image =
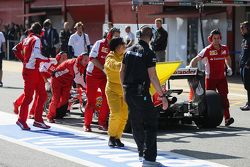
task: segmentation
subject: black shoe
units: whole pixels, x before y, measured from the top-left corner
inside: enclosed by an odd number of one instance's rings
[[[249,111],[250,109],[250,105],[249,107],[248,103],[244,106],[239,108],[243,111]]]
[[[119,140],[121,139],[115,139],[116,145],[119,147],[124,147],[124,144]]]
[[[117,146],[115,137],[110,137],[108,142],[108,146],[113,147]]]
[[[0,87],[3,87],[3,83],[1,81],[0,83]]]
[[[225,126],[229,126],[234,123],[234,119],[232,117],[230,118],[225,120]]]

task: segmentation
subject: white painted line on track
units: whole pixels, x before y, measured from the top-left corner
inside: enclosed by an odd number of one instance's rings
[[[138,160],[138,155],[136,151],[136,144],[128,142],[124,142],[126,146],[124,149],[112,149],[107,146],[108,138],[107,136],[84,132],[59,125],[51,124],[52,128],[49,130],[43,130],[33,127],[30,132],[22,131],[15,123],[16,119],[17,119],[16,115],[5,113],[0,111],[0,139],[1,139],[36,150],[67,160],[83,165],[91,167],[137,167],[142,165]],[[186,156],[170,152],[162,151],[159,150],[157,160],[167,166],[172,167],[226,167],[226,166],[203,160],[201,160]],[[33,120],[28,120],[29,125]],[[10,130],[5,129],[9,128]]]

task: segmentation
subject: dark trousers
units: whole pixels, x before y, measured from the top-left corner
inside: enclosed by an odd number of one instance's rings
[[[144,159],[148,161],[154,161],[156,160],[157,152],[157,140],[156,142],[157,134],[157,113],[153,105],[150,94],[148,92],[146,95],[142,96],[135,94],[136,90],[132,90],[126,89],[126,96],[125,94],[126,101],[128,105],[129,111],[129,117],[131,120],[131,124],[132,128],[133,136],[138,148],[139,156],[144,156]]]
[[[2,61],[4,57],[5,56],[3,52],[1,53],[0,54],[0,70],[2,70]]]
[[[240,72],[241,76],[244,86],[244,87],[247,91],[248,99],[248,105],[250,105],[250,69],[246,68],[247,67],[242,67],[241,69],[240,67]]]
[[[50,47],[46,47],[45,49],[44,47],[43,53],[45,57],[54,58],[56,57],[56,48],[55,47],[51,48]]]

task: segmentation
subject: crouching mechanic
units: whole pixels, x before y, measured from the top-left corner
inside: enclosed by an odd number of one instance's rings
[[[24,98],[21,105],[18,119],[16,123],[22,130],[30,130],[30,128],[26,123],[28,115],[28,109],[33,97],[35,90],[38,95],[38,99],[34,117],[35,120],[33,126],[41,128],[46,129],[50,128],[50,126],[46,125],[43,120],[42,116],[44,103],[45,103],[47,98],[47,94],[45,88],[45,84],[43,79],[39,71],[39,66],[41,62],[48,62],[51,60],[41,55],[41,40],[40,40],[42,28],[40,24],[37,22],[32,24],[31,28],[31,32],[27,38],[22,41],[20,45],[20,49],[17,53],[23,53],[23,69],[22,73],[24,81]]]
[[[54,117],[55,118],[56,116],[57,108],[63,107],[64,105],[67,110],[68,100],[70,96],[70,91],[72,86],[73,80],[77,83],[75,84],[80,84],[84,83],[83,76],[85,70],[89,59],[87,53],[85,53],[75,58],[71,59],[64,62],[57,67],[53,74],[51,82],[52,94],[52,99],[49,107],[49,111],[47,115],[47,121],[51,123],[55,123]]]
[[[198,62],[202,60],[202,61],[205,65],[206,82],[206,90],[217,90],[220,95],[222,99],[224,109],[225,127],[230,125],[234,122],[234,118],[230,117],[229,108],[229,101],[227,96],[228,94],[228,85],[225,73],[225,66],[226,64],[227,71],[227,75],[232,75],[231,62],[231,60],[229,54],[228,48],[226,45],[222,45],[220,44],[221,40],[221,35],[220,30],[216,29],[212,31],[211,30],[210,36],[209,34],[208,40],[211,44],[202,50],[196,57],[192,59],[189,66],[187,66],[188,68],[196,66]]]

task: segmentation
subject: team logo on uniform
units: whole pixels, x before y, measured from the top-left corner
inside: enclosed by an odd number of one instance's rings
[[[219,54],[218,53],[217,50],[212,50],[209,52],[210,56],[214,56]]]
[[[110,52],[109,51],[109,49],[105,47],[102,47],[101,50],[101,52],[106,53]]]

